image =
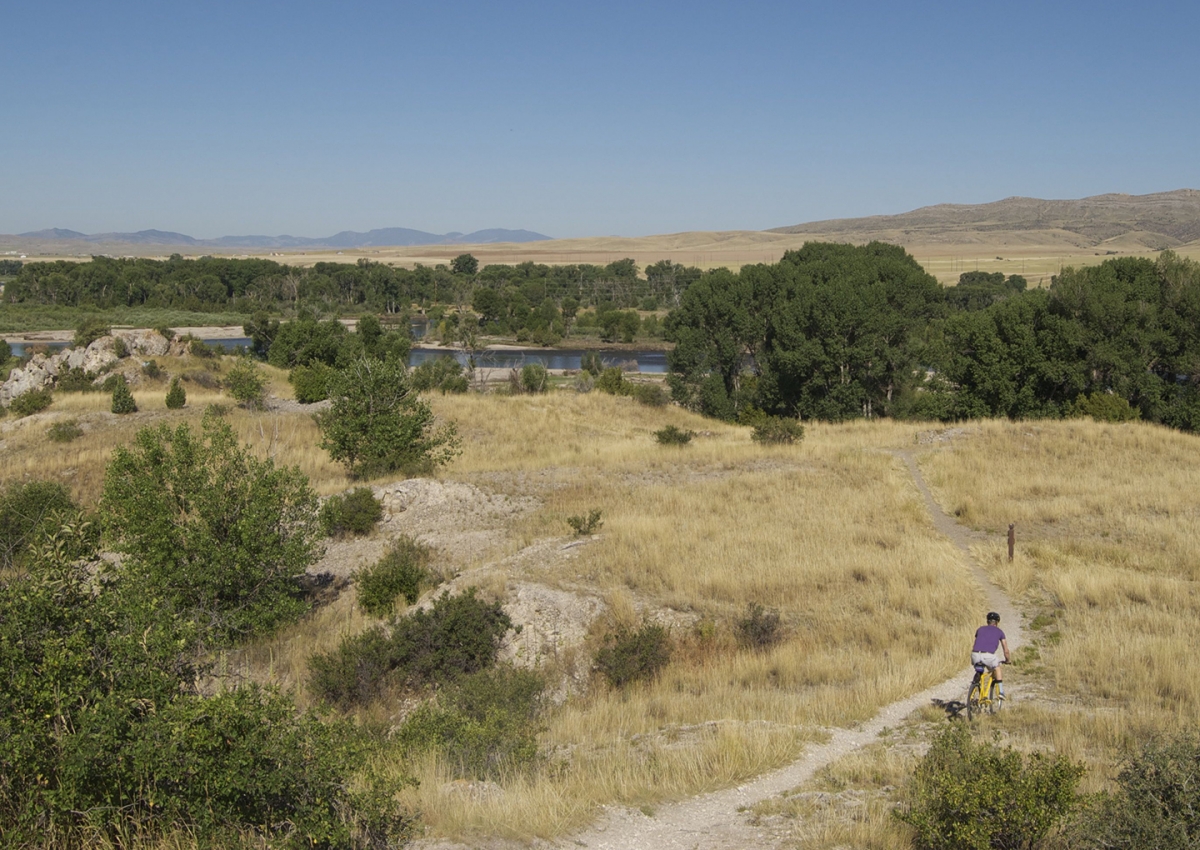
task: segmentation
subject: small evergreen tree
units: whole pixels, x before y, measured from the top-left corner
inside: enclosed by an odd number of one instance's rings
[[[127,414],[137,412],[138,408],[126,381],[124,376],[116,375],[117,379],[113,382],[111,412],[115,414]]]
[[[186,403],[186,392],[179,378],[175,376],[171,382],[167,393],[165,402],[168,409],[182,409]]]

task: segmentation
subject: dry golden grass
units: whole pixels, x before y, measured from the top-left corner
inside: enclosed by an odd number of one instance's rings
[[[1044,671],[1050,702],[1086,707],[1087,711],[1047,711],[1044,736],[1061,752],[1087,751],[1087,761],[1106,768],[1119,758],[1122,747],[1145,735],[1193,726],[1200,718],[1200,682],[1190,668],[1190,635],[1200,615],[1200,556],[1197,520],[1200,516],[1200,444],[1196,437],[1145,424],[1102,425],[1089,421],[1030,423],[991,422],[975,426],[948,449],[928,454],[922,462],[942,503],[976,526],[999,531],[1008,521],[1016,521],[1017,551],[1012,566],[998,542],[979,547],[980,562],[1033,613],[1042,612],[1033,623],[1035,667]]]

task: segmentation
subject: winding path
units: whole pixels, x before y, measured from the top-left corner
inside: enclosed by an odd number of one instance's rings
[[[852,751],[873,742],[885,727],[894,727],[915,710],[928,705],[933,698],[952,699],[962,697],[963,683],[971,675],[969,666],[946,681],[883,708],[873,719],[852,729],[835,729],[829,742],[812,748],[798,761],[739,786],[659,807],[652,817],[630,808],[610,808],[594,826],[559,843],[558,847],[584,847],[596,850],[676,850],[729,850],[766,845],[771,840],[766,831],[755,828],[739,810],[801,785],[820,769]],[[936,529],[960,549],[965,564],[984,591],[989,608],[1001,614],[1011,650],[1022,644],[1024,638],[1017,611],[1005,594],[989,580],[970,554],[969,545],[975,536],[945,513],[934,500],[911,452],[901,449],[892,453],[904,462],[931,515]]]

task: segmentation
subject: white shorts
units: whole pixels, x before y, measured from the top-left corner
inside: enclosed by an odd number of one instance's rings
[[[972,652],[971,657],[972,665],[982,663],[990,669],[994,671],[1001,663],[1002,659],[1000,659],[996,653],[982,652]]]

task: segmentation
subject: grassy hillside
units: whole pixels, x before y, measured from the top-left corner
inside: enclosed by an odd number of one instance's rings
[[[1145,425],[1108,426],[1082,422],[982,423],[947,429],[897,422],[812,424],[798,446],[764,447],[750,440],[750,430],[603,394],[560,391],[546,396],[434,396],[435,412],[458,425],[464,453],[439,474],[445,496],[434,555],[455,589],[473,585],[505,604],[526,638],[514,635],[513,663],[538,667],[552,683],[553,707],[542,717],[541,759],[532,770],[502,777],[496,790],[466,790],[445,761],[432,756],[379,769],[415,773],[422,783],[406,792],[434,834],[465,836],[486,832],[517,838],[558,835],[583,824],[604,804],[646,806],[732,784],[792,760],[830,728],[862,722],[884,705],[961,671],[984,598],[950,543],[937,534],[897,449],[913,450],[945,510],[990,535],[976,555],[1027,614],[1035,640],[1008,679],[1032,698],[1015,702],[993,726],[1022,747],[1051,746],[1093,766],[1088,788],[1101,787],[1126,745],[1144,735],[1196,723],[1200,691],[1189,671],[1186,638],[1197,617],[1196,497],[1200,487],[1195,438]],[[165,382],[134,388],[141,413],[121,418],[109,414],[107,395],[60,395],[47,413],[3,422],[0,483],[37,477],[61,480],[89,504],[96,498],[110,449],[147,423],[197,419],[206,405],[230,400],[190,384],[188,408],[165,410]],[[355,605],[353,584],[335,601],[273,639],[222,658],[222,675],[276,682],[306,703],[307,658],[371,624]],[[290,406],[261,414],[231,409],[227,415],[243,441],[282,464],[298,464],[321,494],[341,492],[352,484],[317,446],[318,434],[308,411]],[[675,650],[657,680],[617,690],[592,671],[592,659],[607,633],[649,621],[668,628]],[[820,779],[844,789],[893,787],[913,762],[913,742],[944,721],[933,712],[918,718],[910,736],[894,735],[873,755],[841,763]],[[827,847],[869,833],[880,847],[903,840],[903,831],[886,816],[886,791],[871,816],[851,829],[839,813],[796,808],[824,825]],[[739,645],[735,627],[755,603],[780,613],[783,640],[762,650]],[[528,599],[550,600],[579,630],[535,646],[530,636],[542,628]],[[414,705],[397,693],[356,713],[362,722],[395,725]],[[414,510],[397,515],[351,555],[366,562],[398,528],[415,528]],[[453,494],[471,492],[484,504],[521,504],[501,521],[453,502]],[[81,422],[86,434],[66,446],[48,441],[48,425],[68,418]],[[599,509],[604,520],[595,537],[574,537],[566,519]],[[669,424],[698,432],[689,446],[659,446],[652,433]],[[1016,521],[1019,553],[1012,566],[1003,557],[1002,530]],[[282,373],[272,373],[275,394],[290,394]],[[182,361],[167,370],[206,368]]]

